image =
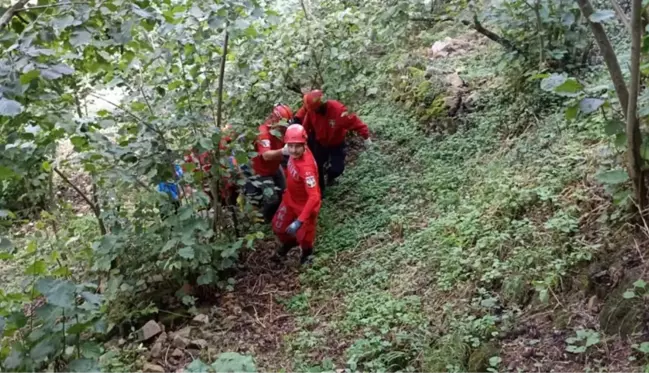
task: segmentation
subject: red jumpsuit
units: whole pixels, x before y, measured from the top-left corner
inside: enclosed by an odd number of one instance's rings
[[[256,174],[262,176],[274,176],[279,169],[281,164],[282,159],[274,160],[264,160],[262,154],[270,150],[278,150],[284,147],[283,141],[271,133],[271,129],[270,127],[271,121],[269,120],[259,126],[259,133],[256,139],[255,148],[258,154],[257,156],[252,159],[252,167]]]
[[[314,157],[309,149],[305,148],[303,156],[298,159],[290,157],[287,168],[287,187],[278,210],[275,214],[272,223],[273,230],[283,244],[291,243],[296,241],[303,248],[312,248],[315,240],[317,219],[321,204],[320,188],[318,184],[318,172]],[[295,237],[288,234],[286,230],[292,222],[296,220],[303,222]]]
[[[338,101],[334,100],[326,100],[324,113],[312,112],[307,112],[304,107],[300,108],[295,116],[309,133],[314,133],[316,142],[325,147],[336,147],[342,144],[348,131],[356,131],[363,139],[368,139],[370,135],[368,126],[358,118],[356,114],[348,112],[346,107]]]

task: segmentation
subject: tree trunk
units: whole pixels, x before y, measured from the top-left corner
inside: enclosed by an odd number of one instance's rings
[[[640,86],[640,60],[642,37],[642,0],[633,0],[632,5],[631,24],[632,36],[631,59],[631,80],[629,86],[629,100],[627,109],[626,128],[628,147],[628,171],[633,183],[635,192],[636,202],[641,215],[643,214],[646,206],[645,186],[642,168],[642,159],[640,153],[640,149],[642,142],[639,126],[639,120],[637,116],[637,104]]]
[[[588,21],[592,30],[596,41],[604,59],[615,88],[622,110],[626,116],[629,99],[629,93],[627,89],[621,69],[613,48],[602,25],[598,23],[591,22],[589,18],[594,12],[593,8],[589,0],[577,0],[579,6],[584,16]]]

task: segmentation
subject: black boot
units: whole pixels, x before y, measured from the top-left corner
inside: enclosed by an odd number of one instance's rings
[[[313,248],[303,248],[301,257],[300,262],[301,265],[307,265],[312,263],[313,252]]]
[[[277,263],[281,263],[285,260],[288,253],[294,246],[295,248],[295,243],[290,243],[286,244],[287,243],[283,244],[281,248],[277,250],[276,254],[272,257],[272,260]]]

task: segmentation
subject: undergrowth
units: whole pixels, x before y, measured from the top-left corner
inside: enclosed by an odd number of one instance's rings
[[[296,370],[329,370],[333,367],[378,371],[483,371],[498,364],[498,339],[512,328],[529,303],[547,304],[564,277],[597,254],[606,231],[595,239],[587,234],[582,217],[589,212],[583,201],[590,199],[595,188],[590,176],[595,173],[600,162],[595,150],[606,141],[600,121],[565,122],[560,105],[546,106],[553,98],[540,97],[535,82],[527,84],[527,92],[507,93],[500,87],[486,87],[480,91],[482,109],[454,119],[463,123],[462,131],[436,140],[426,135],[417,120],[393,104],[375,103],[366,105],[360,113],[379,140],[376,148],[361,154],[355,165],[347,170],[339,186],[328,191],[320,220],[315,266],[302,275],[303,293],[291,299],[289,308],[298,316],[299,331],[288,337],[287,352],[294,357]],[[494,71],[484,65],[475,67],[465,58],[465,79],[480,80]],[[518,105],[530,106],[529,100],[543,100],[544,111],[524,111]],[[512,97],[523,97],[512,104]]]

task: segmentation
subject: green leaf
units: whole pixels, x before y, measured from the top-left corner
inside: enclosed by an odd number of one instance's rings
[[[562,15],[561,20],[562,25],[567,26],[571,26],[575,21],[575,16],[573,13],[569,12]]]
[[[615,170],[611,170],[602,172],[597,174],[595,178],[600,182],[604,184],[610,185],[614,185],[623,183],[629,180],[629,176],[625,169],[617,169]]]
[[[590,21],[596,23],[600,23],[611,19],[615,17],[615,12],[612,10],[607,10],[598,10],[593,13],[589,18]]]
[[[188,373],[203,373],[211,371],[211,367],[203,362],[203,361],[199,359],[194,359],[190,364],[185,367],[184,371]]]
[[[577,105],[574,105],[567,107],[565,113],[565,118],[568,120],[572,120],[576,118],[579,112],[579,106]]]
[[[34,69],[20,76],[20,80],[21,84],[28,84],[32,81],[40,76],[40,70],[36,69]]]
[[[0,116],[14,117],[19,114],[23,112],[23,106],[19,102],[5,98],[0,97]]]
[[[257,372],[256,366],[252,357],[232,352],[227,352],[219,355],[215,362],[212,364],[212,368],[216,370],[216,372]]]
[[[78,359],[69,363],[68,368],[69,372],[99,372],[100,370],[96,359]]]
[[[137,101],[131,103],[131,108],[135,111],[141,111],[145,110],[147,106],[146,105],[145,103],[137,102]]]
[[[77,47],[89,44],[91,40],[92,36],[88,31],[83,30],[79,30],[74,32],[73,32],[70,38],[70,42],[72,46]]]
[[[194,250],[193,248],[188,246],[189,247],[184,247],[179,250],[178,253],[181,257],[185,259],[190,260],[194,259],[194,254],[195,256]]]
[[[52,20],[52,26],[61,31],[70,26],[74,23],[74,18],[71,14],[67,14],[56,18]]]
[[[642,342],[640,345],[635,347],[637,350],[646,354],[649,353],[649,342]]]
[[[645,288],[647,284],[644,280],[640,279],[633,283],[633,286],[637,288],[645,289]]]
[[[0,166],[0,180],[13,178],[14,176],[15,178],[16,174],[13,170],[9,168],[4,166]]]
[[[25,274],[28,275],[41,275],[45,274],[47,270],[47,266],[45,261],[43,260],[36,260],[29,266],[25,269]]]
[[[16,368],[20,367],[23,361],[23,356],[21,352],[16,348],[14,348],[16,347],[12,348],[11,352],[4,361],[2,365],[4,370],[16,370]]]
[[[101,357],[102,353],[102,349],[100,345],[96,343],[88,342],[84,342],[81,346],[81,351],[82,355],[84,358],[93,359],[98,359]]]
[[[615,135],[622,133],[624,133],[625,129],[624,123],[622,122],[618,119],[612,119],[607,121],[605,126],[604,128],[605,134],[610,136]]]
[[[592,332],[587,336],[586,343],[585,347],[589,347],[591,346],[599,343],[600,341],[599,334],[596,332]]]
[[[626,146],[627,142],[627,137],[625,133],[621,133],[617,134],[614,141],[614,145],[618,148],[623,148]]]
[[[13,244],[9,238],[2,236],[0,236],[0,250],[8,251],[12,249],[13,248]]]
[[[37,362],[41,362],[46,360],[55,350],[53,342],[50,337],[42,340],[33,347],[30,351],[30,358]]]
[[[589,114],[595,111],[605,103],[605,100],[594,98],[585,98],[579,102],[579,110],[585,114]]]
[[[497,367],[502,361],[502,359],[498,356],[494,356],[489,359],[489,365],[492,367]]]
[[[569,78],[563,83],[555,88],[554,92],[562,96],[573,97],[577,96],[582,91],[583,87],[578,81],[573,78]]]
[[[45,278],[37,280],[36,289],[46,297],[48,303],[63,308],[70,308],[75,306],[75,296],[76,286],[68,281],[50,278]]]
[[[213,283],[215,279],[214,272],[211,268],[208,268],[197,280],[197,284],[200,285],[206,285],[211,284]]]

